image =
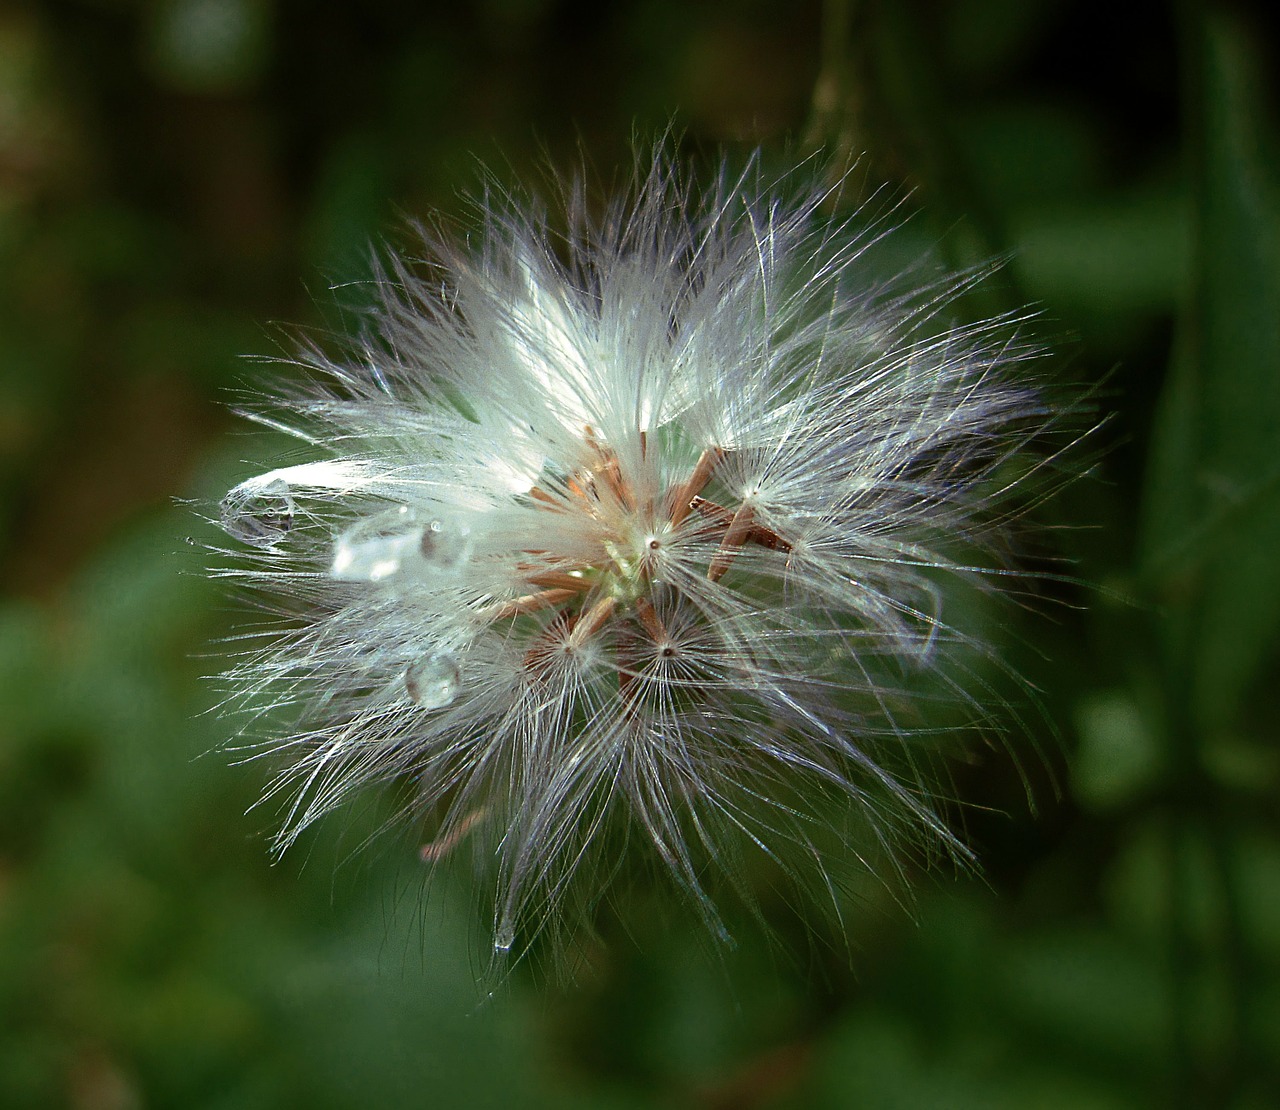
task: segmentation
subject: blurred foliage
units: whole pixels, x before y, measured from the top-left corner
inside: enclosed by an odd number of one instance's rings
[[[873,2],[492,0],[433,6],[398,0],[50,0],[0,9],[0,808],[0,1105],[7,1107],[703,1106],[708,1107],[1267,1107],[1280,1087],[1280,765],[1275,714],[1280,538],[1280,202],[1275,37],[1260,6],[1019,0]],[[587,153],[597,167],[626,166],[631,132],[658,132],[674,119],[690,151],[815,143],[864,154],[868,177],[915,190],[907,237],[958,264],[1009,257],[976,312],[1035,303],[1062,382],[1099,390],[1098,464],[1040,514],[1073,578],[1031,600],[1013,660],[1043,706],[1021,715],[1046,755],[1022,761],[1040,810],[1029,814],[1015,760],[994,751],[955,772],[986,881],[932,875],[909,909],[874,889],[849,913],[849,946],[784,925],[779,948],[744,929],[739,949],[717,957],[646,888],[620,895],[566,991],[524,967],[488,999],[478,986],[478,923],[463,876],[422,889],[413,851],[349,852],[379,821],[377,800],[270,867],[262,835],[273,817],[250,807],[268,772],[214,751],[228,739],[207,682],[235,608],[201,573],[212,529],[176,497],[214,501],[261,445],[235,435],[222,403],[256,373],[236,356],[276,353],[273,319],[325,328],[340,314],[326,288],[368,275],[369,242],[400,235],[404,214],[460,213],[479,158],[513,177]]]

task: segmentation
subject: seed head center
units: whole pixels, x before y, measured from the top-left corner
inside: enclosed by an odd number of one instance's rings
[[[733,510],[703,497],[729,453],[716,445],[703,450],[689,472],[656,497],[622,465],[615,451],[587,427],[584,436],[589,461],[566,480],[559,498],[537,487],[531,491],[532,502],[543,511],[574,514],[599,541],[599,561],[555,557],[554,553],[532,551],[527,580],[537,591],[497,606],[492,619],[512,618],[552,608],[554,615],[542,628],[525,657],[530,668],[537,671],[551,658],[553,641],[563,656],[571,656],[608,626],[622,624],[633,630],[614,646],[633,652],[638,631],[656,655],[669,660],[678,650],[655,605],[655,587],[661,584],[668,598],[680,592],[666,571],[685,539],[717,543],[705,564],[705,579],[716,584],[728,573],[742,547],[749,543],[790,555],[792,543],[757,520],[756,500],[748,495]],[[645,462],[647,444],[641,435],[640,460]],[[630,681],[620,682],[625,694]]]

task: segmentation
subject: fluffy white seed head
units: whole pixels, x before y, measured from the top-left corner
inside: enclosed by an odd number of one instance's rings
[[[243,481],[223,501],[222,524],[246,557],[236,572],[281,601],[282,615],[230,670],[238,695],[293,731],[265,743],[282,767],[269,795],[287,801],[279,848],[366,786],[409,783],[428,861],[472,847],[492,886],[497,950],[555,920],[569,901],[595,903],[620,851],[655,856],[717,931],[714,875],[759,852],[803,884],[877,853],[917,846],[965,856],[930,799],[930,738],[903,723],[898,696],[902,670],[929,666],[957,635],[944,608],[949,577],[974,585],[975,568],[954,561],[1010,503],[1009,465],[1054,417],[1025,381],[1031,356],[1007,319],[952,327],[946,307],[973,275],[929,284],[871,282],[861,258],[890,224],[829,217],[831,194],[750,174],[722,178],[700,197],[660,160],[600,219],[570,205],[567,234],[514,200],[486,201],[468,247],[437,238],[421,268],[399,263],[379,278],[380,307],[348,358],[307,351],[308,383],[262,419],[299,436],[312,459]]]

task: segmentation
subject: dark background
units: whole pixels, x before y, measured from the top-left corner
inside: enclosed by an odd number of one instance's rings
[[[77,1108],[466,1106],[697,1107],[1268,1107],[1280,1085],[1280,778],[1275,691],[1280,592],[1280,231],[1274,31],[1252,7],[1003,0],[838,3],[500,0],[450,4],[281,0],[52,0],[0,8],[0,764],[0,1106]],[[486,925],[459,876],[423,896],[411,846],[389,842],[354,860],[347,849],[378,808],[318,830],[273,868],[265,844],[275,815],[250,806],[269,775],[263,764],[232,765],[210,683],[236,607],[202,572],[215,531],[177,497],[212,503],[266,453],[266,437],[237,424],[224,403],[264,371],[238,357],[281,350],[272,322],[340,327],[335,286],[368,276],[371,240],[405,241],[408,216],[462,212],[480,160],[509,180],[588,157],[604,179],[630,164],[631,139],[674,125],[695,164],[760,145],[775,159],[815,144],[864,154],[868,177],[912,192],[905,240],[958,265],[1007,256],[1007,268],[965,312],[1035,304],[1049,378],[1091,395],[1106,423],[1079,455],[1091,470],[1036,517],[1073,582],[1043,588],[1006,648],[1040,705],[1010,724],[1010,756],[980,749],[955,777],[984,877],[921,874],[911,903],[872,889],[846,919],[847,948],[821,921],[715,954],[690,920],[647,913],[663,888],[621,898],[567,989],[549,963],[531,959],[487,1000],[477,982]],[[1022,793],[1019,764],[1034,784],[1034,813]]]

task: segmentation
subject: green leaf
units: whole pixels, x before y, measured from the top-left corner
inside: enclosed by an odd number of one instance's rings
[[[1172,644],[1193,726],[1214,731],[1228,720],[1268,659],[1280,624],[1280,574],[1275,573],[1280,536],[1280,210],[1275,174],[1274,136],[1264,133],[1265,107],[1261,60],[1247,27],[1220,11],[1195,20],[1201,33],[1188,35],[1198,142],[1193,143],[1193,281],[1178,338],[1178,350],[1156,421],[1144,525],[1148,575],[1172,620]]]

